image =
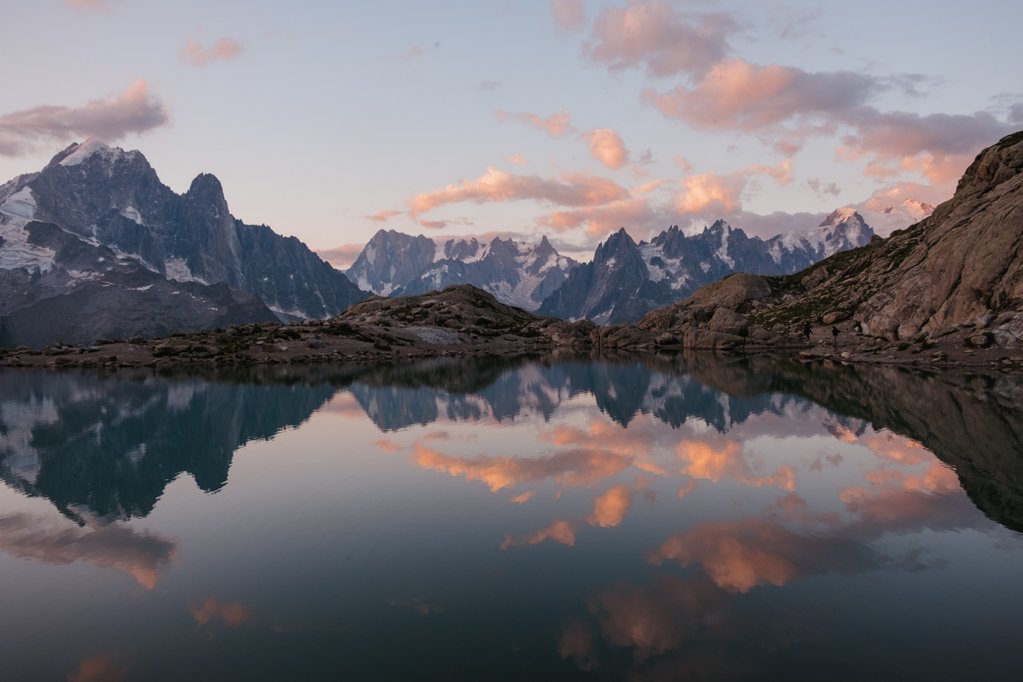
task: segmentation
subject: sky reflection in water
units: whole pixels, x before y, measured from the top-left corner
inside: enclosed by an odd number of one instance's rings
[[[556,679],[588,678],[859,679],[1002,677],[1018,663],[1023,557],[1022,381],[1008,377],[918,376],[892,369],[810,368],[783,362],[719,361],[699,357],[649,361],[492,363],[450,361],[284,377],[155,377],[7,372],[0,374],[0,608],[4,679],[278,679],[285,677]]]

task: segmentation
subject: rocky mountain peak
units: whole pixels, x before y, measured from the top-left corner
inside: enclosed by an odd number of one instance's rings
[[[684,245],[687,239],[685,235],[681,230],[678,225],[671,225],[668,229],[651,239],[650,244],[657,246],[667,253],[674,253],[679,251]]]
[[[224,194],[222,185],[219,180],[215,175],[208,173],[200,173],[192,181],[186,195],[198,199],[210,199],[220,201],[224,201]]]
[[[718,219],[711,225],[705,228],[704,232],[708,232],[712,234],[730,233],[735,229],[723,219]]]
[[[982,194],[994,189],[1023,171],[1023,130],[1003,138],[996,144],[982,151],[964,174],[957,185],[956,196]]]
[[[824,221],[820,224],[820,227],[834,227],[844,223],[855,222],[866,224],[862,216],[852,207],[842,207],[834,211],[826,217]]]
[[[609,236],[608,239],[597,247],[594,257],[595,262],[605,261],[608,259],[627,252],[636,251],[637,247],[636,243],[623,227],[616,232]]]
[[[97,138],[89,138],[80,143],[73,143],[52,158],[47,167],[60,166],[65,168],[88,167],[98,164],[110,167],[126,161],[131,162],[137,162],[141,160],[148,168],[148,163],[139,151],[129,151],[116,147],[111,147]]]

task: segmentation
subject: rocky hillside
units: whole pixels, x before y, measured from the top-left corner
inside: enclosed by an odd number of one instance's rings
[[[779,302],[754,317],[765,325],[806,321],[845,321],[864,335],[898,341],[923,337],[934,340],[953,334],[974,336],[974,345],[1021,346],[1023,338],[1023,133],[1016,133],[980,153],[962,177],[953,198],[937,207],[932,215],[913,226],[859,250],[837,256],[792,277],[767,280]]]
[[[345,274],[361,288],[386,296],[415,295],[443,289],[454,284],[470,284],[489,292],[502,302],[534,311],[546,297],[563,283],[576,262],[559,254],[545,237],[534,245],[496,237],[486,244],[474,239],[439,242],[421,235],[413,236],[390,230],[379,230]]]
[[[599,331],[588,321],[568,323],[552,318],[541,318],[524,310],[501,303],[492,295],[470,285],[460,285],[418,296],[390,298],[376,297],[350,307],[344,313],[327,320],[310,320],[289,325],[276,322],[242,325],[155,340],[136,339],[104,342],[89,346],[54,344],[42,350],[18,349],[0,352],[0,365],[77,367],[134,366],[158,367],[199,365],[230,366],[254,364],[376,362],[443,356],[493,356],[543,353],[562,348],[590,349]]]
[[[812,230],[787,232],[765,240],[747,235],[744,231],[720,220],[697,234],[687,236],[675,225],[648,241],[636,242],[622,229],[598,246],[592,261],[574,270],[563,285],[548,297],[539,308],[539,313],[569,319],[588,318],[599,324],[635,323],[648,311],[681,300],[702,286],[737,272],[779,275],[794,273],[833,254],[867,244],[875,233],[853,209],[845,208],[832,212],[819,227]]]
[[[686,301],[649,314],[638,326],[652,331],[688,334],[688,341],[723,341],[706,336],[709,331],[730,333],[732,345],[753,340],[771,343],[799,338],[805,326],[837,328],[839,344],[864,349],[917,344],[923,351],[934,347],[1023,347],[1023,133],[1016,133],[981,152],[963,176],[953,198],[937,207],[930,217],[885,239],[876,238],[865,247],[837,254],[792,276],[760,278],[748,275],[705,288]]]
[[[86,341],[100,336],[155,335],[246,321],[264,321],[271,310],[281,319],[322,318],[336,314],[367,296],[295,238],[284,238],[267,227],[246,225],[230,214],[219,180],[207,173],[197,176],[186,193],[179,196],[162,183],[141,152],[116,149],[91,139],[59,152],[42,171],[24,175],[0,186],[0,279],[5,285],[0,296],[0,345],[48,343],[55,340]],[[88,300],[88,309],[80,311],[82,300]]]

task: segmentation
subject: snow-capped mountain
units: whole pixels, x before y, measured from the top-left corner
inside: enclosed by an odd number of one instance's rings
[[[597,247],[593,260],[573,271],[562,286],[545,299],[538,310],[539,314],[571,319],[588,318],[599,324],[635,322],[649,310],[681,300],[700,287],[736,272],[776,275],[794,273],[837,252],[866,245],[875,233],[853,209],[841,209],[832,213],[819,227],[812,230],[786,232],[767,240],[748,236],[744,231],[719,220],[698,234],[687,236],[675,225],[648,241],[634,242],[623,228]]]
[[[360,287],[382,295],[413,295],[444,288],[451,285],[469,283],[490,292],[503,302],[534,311],[544,298],[560,286],[576,263],[572,259],[559,255],[545,236],[534,245],[496,237],[487,243],[476,239],[436,241],[421,235],[413,236],[390,230],[379,230],[345,274]]]
[[[0,188],[0,345],[40,345],[59,340],[85,343],[100,337],[149,336],[250,321],[299,318],[321,318],[336,314],[367,296],[295,238],[283,238],[266,226],[249,226],[231,216],[219,181],[211,174],[199,174],[183,196],[164,185],[141,152],[115,149],[93,139],[64,149],[40,172],[19,176]]]
[[[780,265],[784,262],[786,267],[781,274],[798,271],[834,254],[867,244],[874,235],[874,231],[854,209],[846,207],[832,212],[818,227],[810,230],[785,232],[767,240],[768,251],[772,259]]]

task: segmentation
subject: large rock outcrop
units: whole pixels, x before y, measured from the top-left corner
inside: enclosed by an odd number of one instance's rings
[[[1023,133],[1017,133],[982,151],[960,180],[954,197],[937,207],[931,216],[910,227],[860,249],[839,254],[789,278],[767,278],[776,298],[774,305],[755,314],[754,320],[764,325],[842,322],[865,335],[894,342],[923,337],[933,340],[956,334],[1007,347],[1023,346]]]

